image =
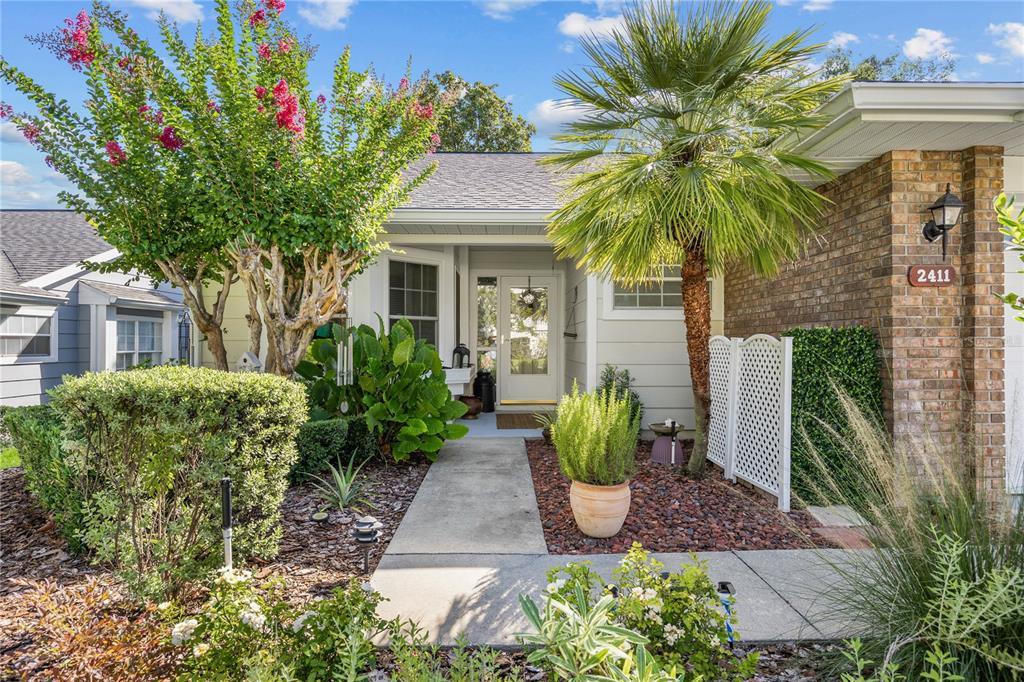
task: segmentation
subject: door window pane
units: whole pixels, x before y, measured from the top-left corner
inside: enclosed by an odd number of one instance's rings
[[[510,370],[513,375],[543,375],[548,373],[548,287],[511,287],[509,291],[510,299],[510,331],[509,348]]]
[[[482,348],[492,348],[496,346],[497,340],[497,318],[498,296],[497,279],[493,277],[482,277],[477,279],[477,347]]]

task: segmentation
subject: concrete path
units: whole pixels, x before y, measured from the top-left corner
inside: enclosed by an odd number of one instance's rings
[[[388,555],[476,554],[545,554],[546,547],[524,442],[521,438],[474,438],[448,443],[442,450],[437,462],[432,465],[387,550]]]
[[[499,646],[516,645],[515,634],[528,628],[517,601],[521,593],[539,599],[546,584],[545,571],[572,561],[588,561],[607,579],[623,555],[556,556],[547,554],[524,444],[520,439],[481,439],[459,441],[445,446],[437,463],[430,470],[370,581],[388,600],[379,609],[385,618],[399,616],[417,621],[438,645],[452,644],[461,633],[472,643]],[[856,633],[853,624],[832,622],[818,596],[838,579],[830,564],[849,560],[850,553],[840,550],[781,550],[698,553],[707,564],[712,581],[730,580],[737,591],[738,630],[745,642],[834,639]],[[693,560],[688,554],[655,554],[669,571]]]

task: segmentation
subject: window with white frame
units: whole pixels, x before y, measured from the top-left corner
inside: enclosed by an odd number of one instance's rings
[[[391,259],[389,263],[389,302],[388,313],[390,326],[400,319],[408,319],[414,328],[417,338],[421,338],[436,346],[438,341],[438,266],[421,263],[408,262]]]
[[[45,309],[5,306],[0,309],[0,358],[7,362],[28,361],[44,361],[53,357],[55,349],[55,338],[56,327],[55,310]]]
[[[159,320],[142,318],[118,316],[117,321],[117,346],[116,369],[122,370],[139,365],[160,365],[163,359],[163,323]]]
[[[613,287],[613,308],[617,310],[670,310],[682,308],[681,280],[681,267],[667,265],[663,267],[661,280],[651,280],[637,285],[627,286],[616,283]]]

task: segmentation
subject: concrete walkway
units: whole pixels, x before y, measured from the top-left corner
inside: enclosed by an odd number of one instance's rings
[[[428,473],[371,580],[373,587],[389,599],[380,608],[381,616],[411,618],[427,629],[434,643],[451,645],[460,633],[476,644],[515,646],[515,634],[528,628],[517,601],[521,593],[539,599],[546,584],[545,571],[572,561],[588,561],[607,579],[623,555],[555,556],[547,553],[523,441],[501,438],[454,442],[446,446]],[[818,596],[838,579],[830,564],[849,560],[850,553],[840,550],[777,550],[698,553],[707,564],[712,581],[729,580],[737,591],[738,630],[745,642],[833,639],[854,634],[853,624],[832,622]],[[693,560],[688,554],[655,554],[669,571]]]

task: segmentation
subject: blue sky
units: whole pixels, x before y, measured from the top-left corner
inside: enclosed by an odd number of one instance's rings
[[[534,150],[549,149],[549,136],[567,115],[553,106],[558,94],[551,82],[555,73],[581,65],[576,43],[581,34],[613,29],[621,17],[622,4],[613,0],[566,2],[527,0],[430,1],[318,0],[288,0],[286,18],[321,47],[310,78],[315,88],[327,90],[333,60],[347,44],[352,46],[355,66],[373,64],[382,76],[397,82],[411,57],[414,74],[452,69],[468,79],[498,84],[498,92],[538,126]],[[1024,81],[1024,2],[930,1],[903,2],[823,0],[776,0],[770,27],[774,35],[806,26],[816,28],[815,40],[845,45],[857,55],[901,53],[911,57],[927,57],[946,52],[958,57],[956,76],[959,80]],[[31,0],[1,0],[0,5],[0,52],[71,103],[82,101],[82,75],[24,40],[25,35],[51,30],[90,3]],[[7,208],[53,207],[63,179],[45,166],[40,156],[6,120],[0,130],[0,206]],[[129,12],[132,25],[145,37],[156,40],[154,14],[160,7],[179,20],[190,34],[199,18],[211,23],[211,6],[198,0],[124,0],[115,4]],[[4,85],[0,99],[24,110],[26,102]]]

